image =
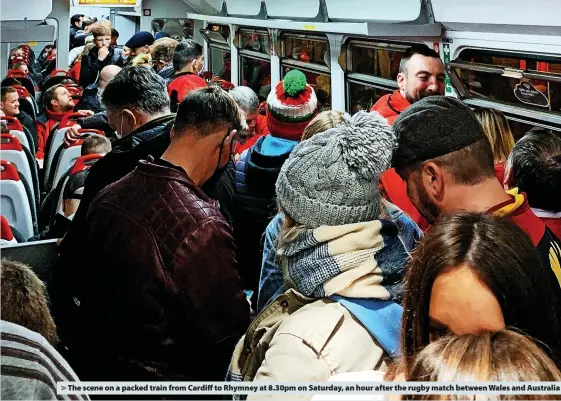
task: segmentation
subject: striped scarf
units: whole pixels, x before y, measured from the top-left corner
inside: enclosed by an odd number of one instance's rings
[[[295,289],[302,294],[309,297],[320,298],[336,295],[352,298],[372,298],[400,302],[402,294],[402,281],[408,255],[398,236],[398,227],[390,220],[376,220],[372,221],[336,226],[322,226],[316,229],[309,229],[300,234],[295,241],[288,244],[283,253],[283,273],[287,287]]]

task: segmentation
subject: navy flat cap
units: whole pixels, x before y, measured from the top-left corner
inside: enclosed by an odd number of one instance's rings
[[[148,32],[144,31],[140,31],[134,35],[126,42],[125,46],[131,49],[133,49],[153,44],[155,40],[152,34]]]

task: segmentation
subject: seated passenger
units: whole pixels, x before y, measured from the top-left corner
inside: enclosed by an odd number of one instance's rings
[[[174,74],[170,79],[168,85],[168,93],[170,97],[172,111],[176,111],[179,104],[191,91],[201,88],[206,87],[206,81],[198,75],[204,67],[204,58],[202,46],[193,39],[181,40],[175,49],[173,57],[173,62]]]
[[[249,308],[237,272],[235,249],[230,228],[211,199],[202,192],[201,185],[228,162],[236,133],[243,128],[242,114],[234,101],[222,89],[214,87],[192,92],[182,103],[176,116],[169,146],[160,158],[139,162],[135,170],[119,181],[101,191],[89,208],[86,223],[90,229],[80,241],[83,249],[95,248],[99,251],[77,268],[80,323],[74,326],[74,343],[70,347],[76,369],[84,380],[147,381],[219,381],[224,377],[235,343],[249,325]],[[196,364],[185,363],[196,359]]]
[[[246,114],[246,122],[248,126],[245,143],[236,143],[234,150],[235,157],[239,157],[245,150],[251,148],[259,138],[269,133],[267,125],[267,119],[265,115],[259,114],[259,101],[257,96],[251,88],[244,86],[238,86],[229,92],[239,106]]]
[[[0,397],[4,400],[63,400],[68,399],[89,400],[88,395],[62,395],[58,393],[57,382],[79,382],[78,378],[70,366],[59,353],[43,336],[24,327],[1,319],[0,328],[2,335],[0,343],[0,361],[2,374],[0,386],[1,390]]]
[[[497,331],[507,327],[522,331],[540,342],[540,347],[553,358],[560,356],[561,346],[561,303],[555,294],[548,271],[543,268],[540,259],[527,235],[507,219],[487,215],[463,213],[444,218],[432,228],[418,246],[409,265],[405,282],[401,345],[406,364],[406,376],[418,352],[431,342],[449,332],[456,334],[476,333],[484,331]]]
[[[514,138],[507,120],[503,113],[497,110],[486,108],[479,108],[474,110],[475,115],[483,127],[483,131],[490,143],[493,153],[495,168],[495,173],[500,183],[504,183],[505,164],[515,144]]]
[[[156,40],[151,47],[151,52],[154,65],[154,69],[157,73],[159,75],[166,80],[171,78],[174,74],[174,70],[172,61],[175,50],[179,42],[173,39],[164,37]]]
[[[496,178],[494,171],[494,161],[491,146],[472,110],[460,100],[452,97],[432,96],[419,101],[400,114],[393,126],[399,141],[399,145],[393,157],[393,164],[397,172],[407,182],[407,192],[412,202],[429,223],[433,225],[439,217],[453,214],[460,211],[479,212],[509,217],[529,235],[534,246],[541,255],[543,264],[561,296],[561,284],[559,267],[561,263],[560,245],[545,225],[530,209],[526,195],[519,193],[517,189],[506,192]]]
[[[261,263],[262,237],[267,225],[277,212],[275,197],[275,183],[282,166],[300,140],[307,125],[317,114],[317,100],[313,89],[308,85],[302,72],[294,70],[289,72],[270,94],[267,103],[268,110],[267,129],[271,134],[260,137],[254,145],[242,154],[236,164],[236,182],[237,192],[235,197],[234,230],[238,251],[238,257],[240,264],[240,273],[245,289],[257,293]],[[254,305],[257,300],[253,297]]]
[[[29,131],[34,142],[34,143],[29,145],[34,147],[30,150],[33,154],[38,146],[38,141],[37,132],[34,120],[26,113],[19,108],[19,96],[17,91],[15,88],[2,86],[1,89],[0,110],[7,116],[16,118],[20,121],[21,125]]]
[[[60,256],[54,268],[53,285],[57,288],[53,293],[53,313],[59,327],[59,334],[64,341],[64,332],[66,327],[71,328],[75,311],[73,288],[66,280],[72,281],[72,274],[76,267],[75,260],[81,257],[83,247],[82,242],[91,228],[85,219],[91,203],[101,190],[133,171],[139,161],[152,156],[159,159],[170,144],[170,133],[175,117],[169,110],[169,100],[165,88],[165,82],[151,70],[143,67],[126,67],[106,87],[102,95],[102,104],[106,107],[109,124],[121,138],[113,142],[113,150],[90,168],[79,208],[74,217],[69,230],[59,247]],[[228,204],[232,191],[230,182],[231,178],[224,169],[219,169],[211,181],[203,186],[203,190],[213,198],[219,201],[221,208]],[[68,136],[67,141],[75,141],[76,137]]]
[[[48,340],[51,345],[56,346],[58,342],[56,327],[50,313],[46,295],[46,291],[44,283],[40,280],[30,267],[22,263],[13,261],[3,258],[0,262],[0,279],[1,289],[0,293],[1,299],[2,320],[11,322],[25,327],[40,334]]]
[[[93,154],[99,154],[104,156],[111,151],[112,147],[110,140],[106,137],[101,135],[95,134],[91,134],[83,141],[81,148],[81,156]]]
[[[387,118],[389,124],[392,125],[398,116],[411,105],[425,97],[445,94],[445,70],[438,54],[434,50],[424,45],[415,45],[407,49],[400,62],[397,80],[399,88],[391,94],[382,96],[374,105],[371,110],[379,112],[383,117]],[[392,167],[382,175],[380,183],[383,196],[408,214],[419,226],[423,231],[427,230],[429,225],[422,215],[415,208],[407,196],[406,191],[406,185]]]
[[[392,150],[396,144],[394,134],[385,120],[377,113],[360,112],[337,127],[316,135],[298,144],[282,167],[276,186],[277,199],[285,218],[279,237],[278,254],[282,262],[288,291],[257,316],[246,336],[238,344],[233,358],[232,374],[245,380],[285,382],[325,381],[335,373],[370,369],[383,371],[398,349],[401,314],[402,280],[408,255],[398,236],[398,227],[391,221],[380,219],[379,175],[389,166]],[[247,372],[241,370],[240,362],[250,355],[252,359]],[[275,395],[258,395],[247,399],[275,399]],[[307,393],[290,399],[311,399]],[[252,356],[253,344],[258,344],[258,349]]]
[[[13,64],[11,69],[14,70],[20,70],[26,74],[29,74],[29,70],[27,65],[24,63],[17,63]]]
[[[92,29],[92,34],[94,38],[95,48],[92,48],[86,56],[82,57],[81,63],[79,84],[84,89],[89,89],[91,85],[95,84],[102,69],[109,65],[118,65],[122,62],[121,53],[112,47],[110,47],[111,33],[111,29],[103,25],[99,25]]]
[[[521,138],[515,146],[509,159],[505,183],[509,188],[517,188],[521,192],[526,193],[529,205],[534,213],[542,220],[553,233],[560,242],[561,240],[561,138],[553,133],[546,131],[539,132],[531,131]]]
[[[81,110],[89,110],[96,114],[104,110],[100,102],[101,95],[109,82],[121,71],[121,67],[114,65],[108,65],[101,70],[99,79],[93,88],[84,90],[82,98],[76,106],[76,109]]]
[[[59,84],[53,86],[45,91],[43,95],[43,101],[45,108],[45,113],[40,115],[36,121],[36,125],[38,137],[38,150],[35,156],[39,159],[44,159],[44,153],[48,138],[52,131],[54,126],[61,121],[64,116],[73,112],[75,104],[73,99],[67,88],[63,84]]]

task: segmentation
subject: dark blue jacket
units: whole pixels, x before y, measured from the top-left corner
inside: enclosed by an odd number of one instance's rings
[[[277,212],[277,208],[275,192],[275,184],[281,168],[295,146],[298,142],[277,138],[269,135],[259,139],[254,146],[243,153],[236,164],[236,195],[234,205],[234,237],[236,241],[238,262],[240,273],[245,289],[254,291],[253,301],[256,302],[258,285],[261,266],[263,235],[268,224]]]

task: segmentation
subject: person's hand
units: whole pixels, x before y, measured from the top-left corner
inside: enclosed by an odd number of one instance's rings
[[[81,134],[77,131],[82,128],[81,127],[80,125],[76,124],[75,124],[66,131],[64,139],[64,143],[67,145],[71,145],[72,144],[78,140]]]
[[[77,112],[81,113],[88,117],[89,117],[95,114],[93,111],[89,110],[78,110]]]
[[[107,47],[103,47],[99,49],[98,54],[98,60],[103,61],[105,60],[109,53],[109,49]]]

